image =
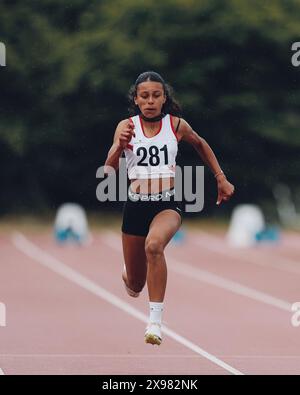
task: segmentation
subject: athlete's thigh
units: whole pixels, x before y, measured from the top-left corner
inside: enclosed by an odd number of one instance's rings
[[[149,231],[147,236],[146,243],[152,240],[162,243],[164,248],[170,240],[180,227],[181,225],[181,218],[179,214],[175,210],[169,209],[165,209],[157,214],[153,219],[150,225]]]
[[[145,252],[145,236],[138,236],[127,234],[123,232],[122,233],[123,254],[125,262],[127,274],[128,277],[137,276],[144,276],[147,270],[147,260]]]

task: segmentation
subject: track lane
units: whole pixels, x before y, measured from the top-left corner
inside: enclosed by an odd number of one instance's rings
[[[168,325],[201,345],[228,363],[248,373],[259,374],[263,373],[280,374],[293,372],[299,375],[299,342],[296,337],[300,329],[291,327],[289,314],[261,306],[230,294],[224,291],[217,291],[212,287],[181,276],[169,270],[169,281],[167,291],[165,319]],[[87,249],[57,247],[49,236],[34,237],[34,240],[53,255],[62,260],[72,267],[101,284],[108,285],[110,291],[121,297],[126,299],[120,278],[123,259],[119,251],[113,251],[103,243],[102,234],[96,236],[93,244]],[[225,372],[216,372],[215,367],[204,364],[201,358],[195,358],[181,349],[177,354],[170,340],[165,337],[163,349],[148,349],[145,356],[145,346],[130,353],[131,368],[139,372],[140,362],[151,371],[162,354],[164,363],[161,367],[163,373],[167,369],[175,371],[184,365],[191,374],[221,374]],[[32,356],[31,360],[45,358],[45,363],[39,363],[39,368],[44,367],[45,371],[53,371],[56,358],[59,362],[57,366],[71,374],[78,369],[87,352],[76,353],[73,349],[73,358],[67,354],[55,357],[51,356]],[[172,257],[178,259],[181,253],[196,267],[206,263],[199,259],[199,249],[188,243],[182,247],[170,246],[167,252],[168,266],[172,265]],[[88,359],[84,370],[96,371],[96,366],[99,361],[114,373],[117,368],[113,357],[115,350],[104,353],[102,359],[96,349]],[[8,373],[16,367],[12,363],[20,360],[20,369],[30,357],[22,355],[19,349],[18,357],[13,358],[5,354],[6,365],[0,364]],[[231,263],[226,261],[223,266],[216,262],[220,258],[210,252],[207,264],[210,269],[215,267],[217,273],[223,274]],[[147,313],[147,296],[145,291],[138,300],[128,299],[129,303]],[[134,322],[129,329],[135,331],[134,343],[139,342],[144,329]],[[259,279],[262,270],[267,269],[250,266],[252,274],[251,281],[252,285],[258,285],[254,272],[258,271],[257,275]],[[275,290],[273,284],[278,276],[277,270],[268,268],[273,291]],[[121,371],[127,361],[126,354],[117,354]],[[247,278],[239,263],[236,263],[235,270],[241,273],[243,280]],[[105,317],[110,321],[112,320],[110,309]],[[33,280],[35,271],[29,270],[30,276]],[[286,276],[282,279],[282,285],[289,285],[289,281],[285,284]],[[174,361],[171,356],[178,355]],[[265,281],[265,285],[269,287],[269,282]],[[244,269],[250,265],[242,265]]]

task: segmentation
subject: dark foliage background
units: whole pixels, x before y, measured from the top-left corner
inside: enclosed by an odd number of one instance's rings
[[[151,69],[158,71],[173,86],[177,98],[183,106],[185,118],[210,144],[237,191],[234,201],[221,208],[226,211],[237,203],[254,202],[261,204],[272,204],[272,189],[275,183],[284,182],[297,192],[300,169],[300,97],[299,82],[300,69],[291,65],[291,43],[300,41],[299,30],[300,2],[295,0],[252,1],[236,0],[221,1],[167,0],[161,2],[124,0],[70,1],[48,0],[41,1],[1,0],[0,5],[0,39],[7,47],[7,67],[0,67],[0,214],[23,211],[38,212],[53,208],[65,201],[75,201],[90,209],[117,209],[119,205],[100,204],[96,199],[96,169],[104,163],[117,122],[127,116],[127,91],[140,72]],[[216,196],[215,181],[206,169],[206,214],[214,213]],[[179,164],[202,164],[192,148],[181,142]]]

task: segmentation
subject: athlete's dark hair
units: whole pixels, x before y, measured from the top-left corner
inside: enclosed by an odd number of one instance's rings
[[[174,97],[173,88],[168,84],[164,80],[159,74],[153,71],[147,71],[140,74],[136,80],[134,85],[131,86],[128,93],[128,97],[130,106],[128,108],[130,115],[134,116],[141,112],[138,106],[135,104],[134,99],[137,95],[137,88],[139,84],[143,82],[148,81],[160,82],[162,84],[164,91],[165,96],[166,94],[166,101],[162,108],[162,113],[168,113],[172,115],[181,117],[182,110],[180,104],[176,101]]]

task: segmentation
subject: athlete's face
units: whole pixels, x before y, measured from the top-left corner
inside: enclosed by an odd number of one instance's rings
[[[164,92],[163,85],[159,82],[147,81],[140,83],[137,87],[137,94],[134,100],[136,105],[139,107],[144,116],[151,118],[160,115],[162,107],[166,100],[166,97]]]

